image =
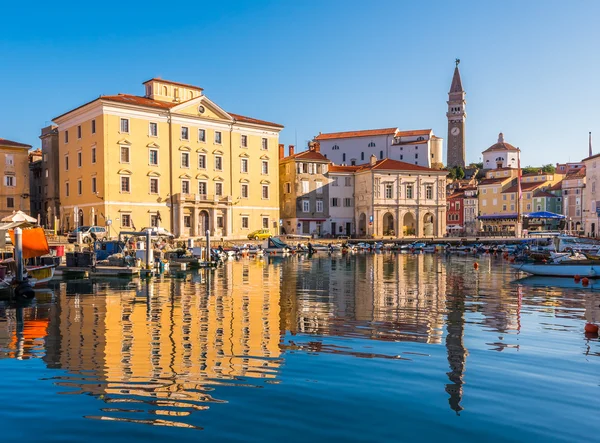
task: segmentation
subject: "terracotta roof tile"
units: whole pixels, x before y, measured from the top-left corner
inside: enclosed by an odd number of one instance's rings
[[[562,181],[559,182],[553,185],[549,188],[546,190],[550,191],[553,191],[562,190]]]
[[[548,182],[522,182],[521,185],[521,191],[524,192],[528,192],[537,189],[537,188],[548,184]],[[518,192],[518,184],[516,184],[512,186],[501,192],[504,193],[513,193]]]
[[[364,164],[359,166],[361,167],[359,171],[371,169],[376,170],[388,170],[409,171],[432,172],[447,172],[436,169],[429,168],[400,161],[385,158],[376,162],[374,165],[368,164]]]
[[[227,112],[230,115],[237,120],[242,122],[270,126],[278,127],[282,128],[285,126],[275,123],[266,121],[240,115]]]
[[[479,182],[479,185],[482,186],[494,184],[498,184],[507,180],[513,179],[513,177],[496,177],[494,178],[490,178],[484,179]]]
[[[17,147],[28,148],[28,149],[32,147],[33,146],[29,145],[13,141],[2,138],[0,138],[0,146],[11,147]]]
[[[432,129],[423,129],[419,130],[398,131],[395,136],[402,137],[408,137],[412,136],[429,135],[432,131]],[[437,137],[433,136],[432,138],[439,138],[441,137]]]
[[[566,180],[570,179],[583,178],[586,176],[586,169],[587,168],[583,167],[579,169],[578,170],[567,173],[567,175],[563,178]]]
[[[549,197],[553,198],[557,197],[557,196],[545,190],[538,190],[532,195],[535,197],[544,197],[548,198]]]
[[[384,128],[382,129],[363,130],[355,131],[340,132],[330,133],[324,133],[320,134],[313,139],[315,140],[326,140],[342,138],[365,137],[371,136],[386,135],[395,135],[399,128]]]
[[[314,151],[310,150],[304,150],[306,151],[299,152],[281,159],[280,161],[285,161],[293,159],[308,160],[312,160],[332,162],[319,152]]]
[[[338,165],[333,165],[333,164],[329,166],[329,171],[334,173],[336,172],[340,173],[345,172],[356,172],[359,168],[360,170],[360,166],[356,166]]]
[[[505,142],[500,142],[502,143],[497,143],[491,146],[483,152],[483,153],[495,151],[517,151],[519,150],[515,147]]]

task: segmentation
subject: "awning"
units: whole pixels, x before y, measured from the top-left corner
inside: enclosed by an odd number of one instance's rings
[[[546,211],[539,211],[541,212],[536,212],[528,213],[523,215],[524,218],[531,218],[550,219],[565,219],[564,215],[554,213]]]
[[[477,218],[480,220],[502,220],[517,219],[517,213],[503,213],[499,214],[496,214],[482,215]]]

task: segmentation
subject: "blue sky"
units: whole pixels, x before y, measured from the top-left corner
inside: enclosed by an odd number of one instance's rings
[[[455,58],[460,58],[463,84],[467,93],[467,161],[479,161],[481,151],[496,142],[499,132],[504,132],[506,141],[522,149],[522,165],[575,161],[587,156],[588,130],[596,134],[595,152],[600,152],[600,49],[600,28],[597,23],[600,9],[599,1],[352,1],[254,1],[250,2],[228,1],[157,2],[142,1],[86,3],[65,1],[48,8],[48,3],[22,2],[2,6],[4,18],[0,39],[0,137],[39,146],[39,130],[56,116],[102,94],[127,93],[143,95],[142,82],[154,76],[202,86],[207,96],[228,111],[285,124],[280,142],[303,146],[319,132],[394,127],[405,129],[433,128],[436,134],[447,139],[446,104]]]

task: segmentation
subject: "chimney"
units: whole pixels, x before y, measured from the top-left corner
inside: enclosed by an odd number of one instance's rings
[[[289,156],[295,155],[294,154],[294,145],[289,145]]]
[[[314,151],[316,152],[320,152],[320,142],[315,142],[314,145]]]
[[[285,155],[284,151],[285,145],[283,144],[279,144],[279,159],[281,159],[285,157]]]
[[[310,142],[309,141],[308,146],[309,151],[315,151],[315,142]]]
[[[377,161],[377,158],[373,153],[370,157],[370,165],[375,165]]]

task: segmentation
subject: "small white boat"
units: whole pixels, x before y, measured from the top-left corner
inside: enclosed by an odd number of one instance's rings
[[[527,263],[511,265],[512,268],[516,270],[539,276],[560,277],[569,277],[573,278],[577,275],[582,277],[595,278],[600,278],[600,263],[596,263],[595,261],[583,260],[573,260],[568,262],[545,264],[531,263]]]
[[[280,240],[274,237],[271,237],[263,242],[262,248],[265,253],[270,254],[274,254],[272,253],[278,254],[289,253],[291,249],[287,244]]]

